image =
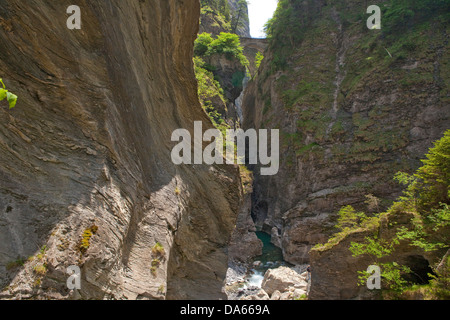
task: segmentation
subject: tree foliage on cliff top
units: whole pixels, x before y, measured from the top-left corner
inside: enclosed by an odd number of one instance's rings
[[[239,36],[235,34],[222,32],[214,39],[211,34],[206,32],[199,35],[194,44],[194,53],[196,56],[205,57],[211,56],[216,54],[223,55],[230,60],[237,59],[243,66],[247,67],[249,64],[248,60],[243,53],[243,48],[240,42]]]

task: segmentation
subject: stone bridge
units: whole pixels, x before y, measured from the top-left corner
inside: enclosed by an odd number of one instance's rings
[[[240,38],[241,44],[244,48],[253,49],[255,49],[261,52],[264,52],[268,45],[268,40],[264,38],[252,38],[242,37]]]

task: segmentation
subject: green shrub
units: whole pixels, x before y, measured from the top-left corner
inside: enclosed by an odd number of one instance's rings
[[[227,58],[231,60],[235,58],[239,60],[243,66],[248,66],[248,62],[247,58],[243,54],[243,47],[241,46],[239,37],[237,34],[221,32],[219,36],[218,35],[216,39],[212,41],[208,50],[207,55],[218,54],[224,54]]]
[[[152,248],[152,255],[155,257],[163,257],[165,256],[165,252],[164,248],[161,243],[157,242]]]
[[[221,32],[215,39],[208,33],[203,33],[198,36],[194,44],[194,55],[201,57],[205,57],[210,56],[216,54],[225,55],[226,58],[230,60],[237,59],[243,66],[247,67],[249,64],[248,60],[243,53],[243,47],[241,46],[239,37],[237,34]]]
[[[154,267],[158,267],[160,264],[160,260],[156,258],[157,259],[153,259],[151,264],[153,268]]]
[[[98,227],[95,225],[94,225],[87,229],[83,232],[79,247],[81,253],[84,253],[89,249],[90,245],[90,241],[92,236],[98,231]]]
[[[437,141],[426,156],[426,159],[422,161],[424,165],[417,171],[416,176],[418,183],[413,186],[413,189],[417,191],[419,195],[419,204],[422,209],[434,208],[438,207],[440,203],[450,204],[450,138],[450,130],[447,130],[443,138]]]
[[[204,33],[198,35],[198,36],[194,43],[194,54],[197,56],[204,56],[208,51],[214,39],[212,37],[210,33],[208,33],[204,32]]]
[[[40,261],[42,261],[44,259],[46,251],[47,251],[47,247],[45,244],[40,250],[38,254],[36,255],[36,259]]]
[[[448,15],[450,11],[450,0],[392,0],[384,5],[383,10],[382,30],[385,34],[400,33],[417,25],[424,22],[437,15]]]
[[[212,99],[217,96],[225,103],[224,91],[221,87],[220,83],[214,79],[214,76],[212,72],[208,70],[206,65],[204,61],[199,57],[194,57],[194,65],[195,75],[197,80],[198,86],[198,94],[201,102]]]
[[[264,59],[264,55],[260,52],[259,51],[256,53],[255,62],[256,70],[259,69],[259,68],[261,64],[263,59]]]
[[[0,83],[2,86],[2,88],[0,88],[0,101],[4,100],[6,98],[9,104],[9,109],[10,109],[14,108],[17,102],[18,97],[14,94],[6,90],[5,84],[3,82],[1,78],[0,79]]]
[[[212,122],[217,128],[225,124],[225,122],[222,117],[222,116],[215,108],[212,101],[221,101],[226,109],[226,100],[224,96],[224,92],[219,82],[215,80],[212,72],[207,70],[205,63],[200,57],[194,57],[194,65],[195,75],[197,80],[198,86],[198,94],[200,102],[203,108],[208,115]]]
[[[8,270],[12,270],[17,268],[20,267],[24,266],[26,260],[25,260],[21,258],[16,259],[18,260],[8,262],[6,265],[6,269]]]
[[[46,264],[39,264],[35,266],[34,269],[33,269],[36,274],[42,276],[46,274],[47,272],[47,268]]]

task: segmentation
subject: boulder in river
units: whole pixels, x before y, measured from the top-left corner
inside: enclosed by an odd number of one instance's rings
[[[281,294],[281,292],[277,290],[275,290],[272,294],[270,300],[280,300]]]
[[[262,265],[262,262],[260,261],[254,261],[253,263],[253,267],[258,267]]]
[[[297,289],[304,289],[306,292],[307,282],[305,276],[300,274],[293,269],[288,267],[282,266],[275,269],[269,269],[265,274],[262,284],[262,289],[267,292],[267,294],[271,295],[277,290],[281,292],[287,291],[290,287],[294,287]]]
[[[260,289],[256,294],[245,296],[240,299],[241,300],[269,300],[269,296],[264,290]]]

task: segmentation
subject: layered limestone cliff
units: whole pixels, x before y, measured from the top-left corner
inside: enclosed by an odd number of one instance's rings
[[[0,75],[9,88],[20,97],[17,106],[10,111],[2,104],[0,113],[0,297],[17,299],[42,298],[124,299],[223,298],[221,290],[227,267],[226,248],[235,223],[241,198],[241,184],[237,169],[232,166],[175,166],[170,159],[172,130],[183,128],[193,131],[193,121],[202,121],[204,130],[213,126],[199,104],[192,63],[193,42],[197,34],[200,8],[198,1],[153,0],[111,1],[77,1],[81,9],[82,30],[68,30],[66,9],[74,3],[65,0],[53,2],[39,0],[27,3],[15,0],[0,1]],[[67,267],[72,265],[81,267],[81,290],[69,291],[66,285]]]
[[[448,33],[448,20],[423,17],[414,19],[397,32],[383,30],[369,30],[366,26],[366,8],[358,1],[281,1],[277,10],[274,33],[268,51],[255,80],[249,83],[244,98],[244,128],[280,128],[280,172],[274,176],[260,176],[256,167],[252,214],[257,226],[269,233],[279,236],[285,260],[294,264],[310,263],[309,250],[317,244],[325,242],[335,232],[336,214],[343,205],[351,205],[367,211],[365,195],[372,194],[381,199],[380,210],[390,204],[399,194],[401,187],[391,179],[397,171],[412,172],[420,166],[420,159],[448,127],[450,110],[448,91],[449,78]],[[357,296],[356,283],[357,274],[354,270],[344,273],[349,277],[335,277],[356,261],[342,245],[341,250],[332,251],[316,257],[317,267],[311,289],[317,298],[353,298]],[[333,288],[340,282],[348,280],[351,274],[353,287]]]

